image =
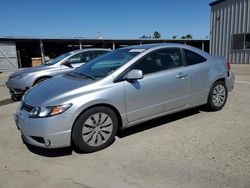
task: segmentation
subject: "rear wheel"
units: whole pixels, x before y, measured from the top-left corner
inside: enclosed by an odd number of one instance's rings
[[[221,81],[218,81],[214,83],[210,90],[208,98],[207,107],[208,109],[212,111],[216,111],[221,110],[224,106],[227,100],[228,93],[227,88],[225,82]]]
[[[92,152],[100,150],[105,148],[110,145],[113,141],[115,137],[117,131],[118,125],[118,121],[115,112],[109,108],[99,106],[101,107],[94,107],[83,113],[80,116],[76,121],[73,128],[72,133],[72,139],[75,146],[83,152]]]

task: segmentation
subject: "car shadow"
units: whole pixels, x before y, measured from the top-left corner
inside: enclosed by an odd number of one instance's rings
[[[147,130],[160,126],[166,124],[182,119],[187,117],[190,116],[200,113],[201,109],[201,107],[197,107],[195,108],[194,108],[180,112],[175,113],[151,120],[137,125],[123,130],[119,130],[117,135],[119,139],[120,138],[126,137],[131,135],[134,134]]]
[[[73,151],[73,148],[72,147],[51,149],[42,148],[31,145],[28,143],[22,138],[23,143],[24,143],[29,151],[35,154],[46,157],[61,157],[69,155],[72,155]]]
[[[10,99],[5,99],[0,101],[0,106],[2,106],[14,103],[16,102]]]
[[[198,108],[193,108],[188,110],[168,115],[155,119],[149,121],[144,123],[139,124],[130,128],[125,129],[123,130],[119,130],[117,136],[121,139],[130,135],[145,131],[146,130],[152,129],[156,127],[176,121],[187,117],[190,116],[200,113],[201,109],[201,107],[196,107]],[[24,144],[25,144],[29,151],[35,154],[40,155],[46,157],[60,157],[70,155],[72,155],[73,151],[78,154],[91,154],[89,153],[85,153],[79,150],[76,146],[72,145],[71,147],[55,149],[51,149],[41,148],[34,146],[31,145],[24,140],[22,139]],[[115,142],[115,138],[112,143],[109,145],[111,145]]]
[[[41,156],[53,158],[54,157],[61,157],[66,156],[74,154],[72,153],[74,152],[78,154],[91,154],[91,152],[87,153],[80,150],[73,144],[72,145],[72,146],[64,148],[57,148],[49,149],[37,147],[32,145],[27,142],[21,137],[23,142],[26,146],[29,151],[33,153]],[[113,144],[115,142],[115,138],[110,144],[109,146]]]

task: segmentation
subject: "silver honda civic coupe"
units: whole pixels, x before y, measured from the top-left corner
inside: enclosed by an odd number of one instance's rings
[[[20,129],[23,139],[30,144],[41,147],[50,148],[66,147],[73,144],[83,152],[93,152],[104,148],[111,144],[114,139],[118,129],[122,129],[162,116],[197,106],[204,105],[213,112],[223,108],[227,100],[228,92],[232,90],[234,85],[234,74],[230,70],[230,66],[225,59],[211,56],[205,52],[190,46],[178,44],[149,44],[147,45],[131,46],[119,49],[99,57],[69,73],[55,77],[34,87],[26,92],[14,116],[18,129]]]
[[[92,48],[90,49],[78,50],[66,53],[59,56],[53,60],[47,63],[40,66],[28,68],[18,71],[10,75],[8,80],[5,85],[10,89],[11,98],[15,101],[20,100],[22,96],[28,89],[37,84],[43,81],[53,77],[57,75],[65,73],[71,71],[80,66],[105,53],[109,52],[111,50],[96,48]]]

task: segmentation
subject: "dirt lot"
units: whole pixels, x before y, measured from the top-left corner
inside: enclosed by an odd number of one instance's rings
[[[77,187],[86,188],[93,187],[106,188],[113,187],[117,188],[128,187],[176,187],[191,188],[200,187],[204,188],[209,187],[213,188],[221,187],[250,188],[250,66],[244,65],[233,65],[233,69],[236,73],[237,81],[234,91],[230,93],[228,102],[224,109],[218,112],[205,112],[199,109],[194,109],[168,116],[122,131],[111,146],[104,150],[90,154],[81,154],[74,151],[70,148],[53,150],[46,150],[33,147],[28,147],[23,143],[12,119],[12,115],[18,104],[9,100],[8,89],[3,85],[9,73],[0,73],[0,80],[0,184],[0,188],[11,187],[39,188],[52,187]]]

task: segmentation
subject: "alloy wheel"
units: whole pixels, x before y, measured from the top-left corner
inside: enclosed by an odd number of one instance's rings
[[[110,137],[112,133],[113,127],[113,123],[111,118],[108,114],[104,113],[97,113],[92,115],[84,122],[84,124],[82,130],[82,137],[85,143],[89,145],[90,146],[99,146],[106,142]]]
[[[218,86],[214,87],[213,91],[213,95],[212,100],[214,105],[218,107],[222,106],[224,104],[226,97],[226,90],[224,86],[222,85],[216,85]]]

